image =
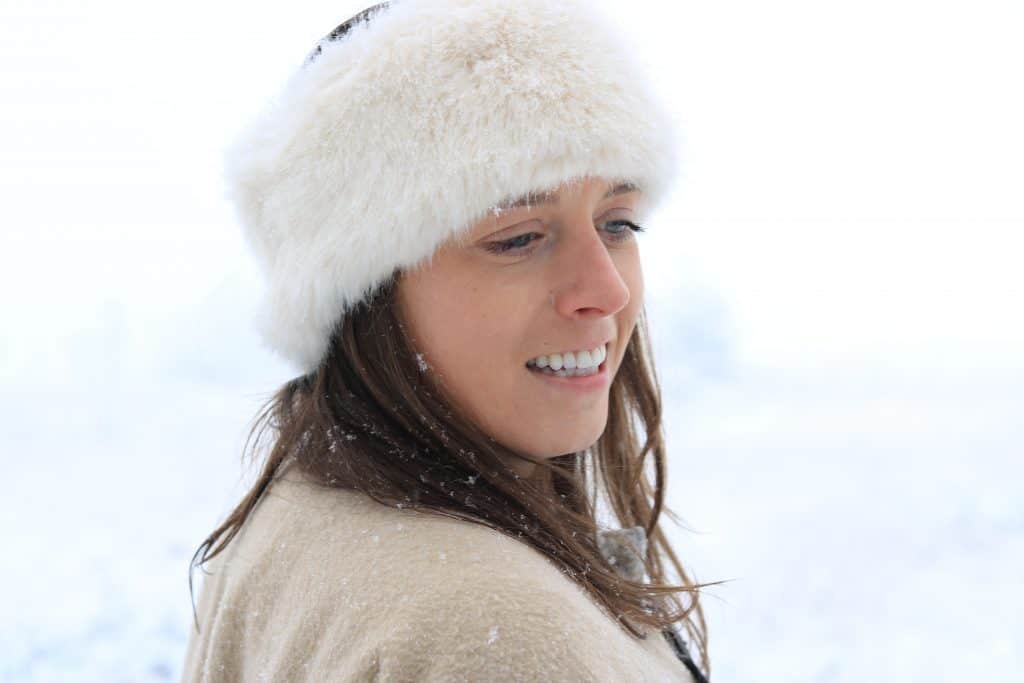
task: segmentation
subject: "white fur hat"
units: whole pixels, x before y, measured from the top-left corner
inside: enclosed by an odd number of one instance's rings
[[[256,115],[226,149],[225,174],[229,196],[268,284],[257,324],[266,343],[305,374],[318,368],[341,316],[400,270],[427,260],[443,242],[476,223],[504,201],[589,176],[632,182],[642,191],[636,209],[641,215],[662,201],[678,172],[674,123],[612,21],[586,0],[392,0],[339,37],[325,36],[304,64],[286,82],[279,95]]]

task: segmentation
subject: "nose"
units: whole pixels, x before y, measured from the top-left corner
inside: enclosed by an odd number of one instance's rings
[[[554,265],[556,273],[552,298],[557,312],[567,318],[605,317],[615,314],[626,306],[630,299],[630,291],[611,253],[590,219],[584,219],[585,225],[566,226],[566,238],[560,246],[560,253]]]

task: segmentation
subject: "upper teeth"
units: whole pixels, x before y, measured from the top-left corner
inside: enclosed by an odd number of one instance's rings
[[[542,368],[549,367],[554,370],[597,367],[606,359],[606,345],[602,345],[591,350],[559,353],[548,355],[542,355],[528,361],[527,365]]]

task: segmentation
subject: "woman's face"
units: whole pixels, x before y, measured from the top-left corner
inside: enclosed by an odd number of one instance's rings
[[[618,221],[636,222],[634,211],[640,193],[628,185],[612,196],[605,196],[614,186],[604,179],[590,179],[557,187],[547,198],[534,196],[531,204],[505,209],[478,222],[466,233],[443,244],[429,264],[400,274],[396,284],[398,312],[416,348],[459,410],[500,443],[516,451],[544,459],[585,449],[598,439],[606,426],[610,383],[620,365],[642,304],[643,286],[637,239],[631,227]],[[588,351],[591,363],[605,355],[596,374],[584,377],[563,377],[548,375],[561,359],[563,375],[568,366],[581,363],[579,351]],[[511,464],[522,476],[529,476],[532,465],[517,462]],[[540,355],[539,365],[548,365],[545,371],[533,366]]]

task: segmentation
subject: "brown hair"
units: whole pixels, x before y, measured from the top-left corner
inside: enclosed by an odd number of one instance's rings
[[[268,400],[255,419],[243,449],[243,459],[251,444],[252,462],[269,429],[274,437],[256,482],[230,514],[200,545],[190,563],[189,586],[192,594],[192,570],[219,555],[234,538],[271,482],[292,465],[327,487],[362,491],[381,504],[464,519],[514,536],[545,554],[620,620],[620,624],[635,637],[646,637],[633,623],[663,629],[681,621],[699,652],[699,666],[709,676],[706,627],[699,600],[700,588],[722,582],[695,584],[688,576],[658,525],[662,511],[678,523],[680,518],[665,505],[666,463],[660,390],[652,361],[644,310],[641,314],[610,389],[607,425],[599,440],[586,450],[538,460],[503,446],[458,412],[440,384],[421,365],[398,314],[396,297],[397,271],[362,302],[346,313],[334,330],[326,356],[316,370],[287,382]],[[620,527],[642,525],[647,532],[648,550],[644,562],[651,584],[627,581],[602,557],[596,542],[598,500],[604,500]],[[535,463],[535,474],[523,479],[507,465],[516,458]],[[337,35],[379,5],[360,13],[331,33]],[[682,583],[669,585],[666,558]],[[645,469],[653,464],[653,485]],[[688,595],[685,607],[679,596]]]

